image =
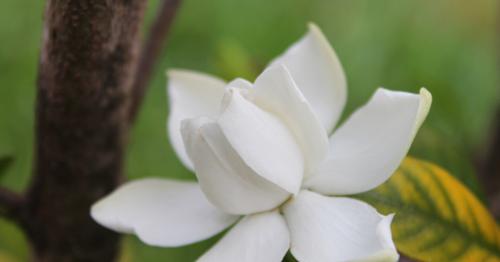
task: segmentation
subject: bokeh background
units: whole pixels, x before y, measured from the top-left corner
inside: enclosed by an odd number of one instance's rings
[[[449,170],[482,199],[484,195],[477,181],[473,161],[484,149],[487,144],[495,109],[499,103],[497,20],[498,1],[492,0],[304,0],[258,0],[246,1],[224,0],[184,0],[158,65],[138,121],[132,132],[126,164],[126,175],[131,179],[149,176],[194,179],[193,175],[182,166],[169,144],[165,128],[166,118],[168,113],[165,70],[172,67],[193,69],[215,74],[229,80],[240,75],[252,81],[267,63],[305,33],[307,22],[312,21],[320,26],[338,53],[347,75],[349,86],[348,102],[343,119],[357,107],[365,103],[377,87],[417,92],[422,85],[430,89],[434,99],[430,115],[418,135],[410,154],[435,162]],[[27,186],[32,168],[35,86],[44,1],[2,0],[0,4],[0,155],[12,155],[15,161],[7,173],[0,178],[0,184],[20,192]],[[165,249],[145,246],[134,237],[125,237],[123,261],[193,261],[219,237],[186,247]],[[27,261],[29,256],[29,250],[22,235],[16,227],[0,218],[0,261]],[[154,15],[158,1],[150,1],[147,18],[148,24]]]

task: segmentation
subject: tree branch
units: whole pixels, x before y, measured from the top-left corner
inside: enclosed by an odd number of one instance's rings
[[[22,205],[22,197],[21,195],[11,191],[6,188],[0,187],[0,216],[13,220],[17,222],[17,216],[18,210]],[[2,156],[0,159],[0,179],[4,174],[4,173],[9,167],[13,161],[13,158],[9,156]]]
[[[132,91],[131,101],[129,115],[129,122],[133,123],[138,113],[138,109],[140,108],[154,68],[166,39],[181,1],[179,0],[162,0],[161,6],[151,27],[146,41],[142,49],[137,70],[136,73]]]
[[[143,15],[146,0],[47,0],[39,68],[36,108],[36,123],[34,176],[26,195],[21,216],[28,218],[22,226],[32,246],[35,261],[113,261],[118,253],[119,243],[118,235],[96,224],[90,217],[90,206],[116,187],[122,172],[124,153],[128,130],[128,102],[136,66],[139,43],[139,30]]]
[[[493,124],[492,130],[486,145],[486,149],[480,157],[477,163],[479,179],[490,202],[490,209],[496,218],[500,216],[500,107],[499,107],[492,122]]]
[[[22,195],[16,193],[5,188],[0,188],[0,215],[4,217],[12,220],[16,222],[18,222],[18,214],[19,210],[22,206],[23,202],[23,198]]]

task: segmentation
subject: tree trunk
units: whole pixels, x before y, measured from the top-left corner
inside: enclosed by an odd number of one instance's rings
[[[119,236],[99,226],[89,216],[90,205],[115,188],[120,180],[128,127],[127,116],[130,90],[136,68],[139,30],[145,7],[145,0],[48,0],[45,13],[45,20],[39,69],[36,115],[36,134],[34,179],[26,195],[19,221],[32,245],[35,261],[113,261],[117,255]]]

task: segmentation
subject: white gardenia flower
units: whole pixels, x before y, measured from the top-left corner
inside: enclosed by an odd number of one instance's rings
[[[405,156],[418,129],[428,113],[432,96],[424,88],[417,94],[378,89],[368,103],[357,110],[341,125],[334,130],[346,101],[346,79],[337,57],[324,36],[315,25],[310,25],[309,32],[268,67],[253,84],[240,78],[228,83],[210,76],[185,70],[169,71],[170,114],[168,124],[170,140],[183,163],[196,174],[199,183],[153,178],[129,182],[93,206],[91,212],[93,218],[101,225],[120,232],[135,234],[147,244],[166,247],[181,246],[206,239],[235,224],[219,242],[201,257],[198,261],[267,261],[272,262],[281,261],[288,250],[300,261],[396,261],[399,257],[392,240],[390,226],[393,215],[383,216],[367,203],[342,195],[356,194],[375,188],[389,178]]]

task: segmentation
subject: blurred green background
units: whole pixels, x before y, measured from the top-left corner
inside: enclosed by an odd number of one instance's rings
[[[153,79],[138,121],[133,131],[126,163],[128,178],[154,176],[195,179],[180,163],[169,145],[165,128],[167,109],[165,69],[174,67],[189,68],[219,75],[228,80],[241,75],[252,80],[267,63],[305,33],[307,22],[312,21],[320,26],[338,53],[347,75],[349,84],[349,98],[344,118],[358,106],[364,104],[377,86],[416,92],[422,86],[428,87],[434,98],[432,109],[412,148],[411,154],[435,162],[449,170],[482,198],[482,193],[475,177],[472,161],[482,150],[487,142],[494,110],[499,101],[499,92],[496,32],[497,0],[378,0],[273,0],[236,1],[232,0],[185,0],[176,19]],[[15,162],[5,175],[0,178],[0,185],[20,191],[27,185],[32,168],[33,126],[35,86],[44,1],[1,0],[0,8],[0,155],[13,155]],[[126,237],[125,242],[124,261],[192,261],[211,245],[215,239],[181,248],[167,249],[148,247],[133,237]],[[21,233],[6,221],[0,220],[0,261],[27,261],[29,250]],[[158,1],[150,1],[147,18],[148,24],[154,15]]]

